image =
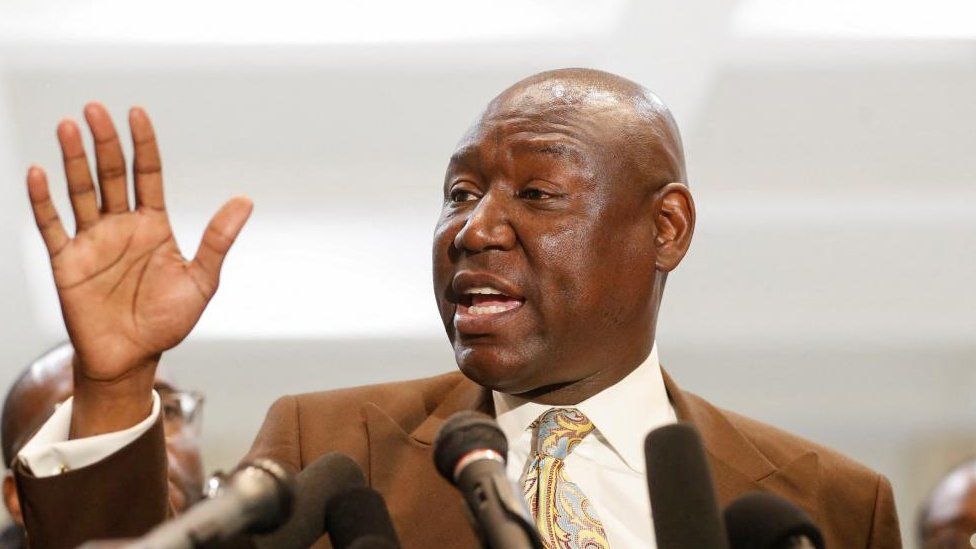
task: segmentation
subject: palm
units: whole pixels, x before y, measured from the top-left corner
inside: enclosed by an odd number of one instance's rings
[[[203,311],[211,292],[195,286],[187,271],[187,266],[175,244],[168,222],[163,215],[156,212],[127,212],[104,220],[73,240],[52,259],[52,266],[67,325],[71,327],[73,339],[84,342],[91,341],[99,348],[132,347],[133,354],[153,354],[173,347],[187,335]]]
[[[176,244],[164,205],[158,153],[149,119],[138,109],[130,117],[135,148],[135,171],[136,209],[129,210],[122,154],[109,117],[100,105],[91,105],[85,112],[95,138],[101,200],[100,210],[78,130],[71,122],[63,122],[58,132],[64,154],[69,189],[79,232],[69,240],[51,203],[43,171],[32,169],[29,178],[29,188],[36,219],[51,255],[51,264],[68,332],[89,378],[108,380],[125,375],[128,370],[178,344],[192,330],[216,290],[221,262],[250,212],[250,201],[238,198],[227,203],[211,220],[196,257],[191,262],[183,258]]]

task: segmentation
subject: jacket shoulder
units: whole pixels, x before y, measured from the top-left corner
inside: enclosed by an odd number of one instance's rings
[[[837,475],[846,480],[862,480],[873,485],[877,481],[879,474],[862,464],[832,449],[782,429],[732,411],[716,408],[777,468],[784,467],[807,455],[816,454],[822,475]]]
[[[450,390],[466,379],[459,371],[433,377],[284,396],[276,400],[272,405],[246,459],[251,460],[260,457],[273,459],[295,471],[300,470],[325,453],[336,451],[344,453],[365,467],[369,457],[368,438],[363,408],[367,404],[373,404],[398,423],[404,430],[409,432],[424,421]]]
[[[881,547],[901,547],[897,515],[890,483],[885,477],[862,464],[832,449],[763,422],[712,405],[698,396],[685,392],[684,396],[691,406],[720,416],[747,440],[749,444],[773,466],[775,473],[757,481],[763,488],[801,504],[820,526],[828,541],[828,546]]]
[[[361,406],[368,403],[375,404],[388,415],[397,420],[405,430],[410,430],[422,421],[443,399],[446,394],[465,378],[460,372],[456,371],[431,377],[299,394],[293,396],[300,411],[312,415],[320,421],[324,418],[348,418],[351,410],[357,412]]]

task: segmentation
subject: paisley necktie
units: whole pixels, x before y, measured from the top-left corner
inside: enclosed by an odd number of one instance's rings
[[[595,429],[593,423],[576,408],[556,408],[545,413],[530,426],[537,431],[535,454],[523,482],[523,493],[535,520],[537,527],[547,549],[606,549],[610,546],[604,529],[592,504],[576,484],[570,481],[564,470],[564,460],[583,439]]]

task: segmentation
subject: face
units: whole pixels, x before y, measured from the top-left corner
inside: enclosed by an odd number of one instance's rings
[[[177,392],[169,383],[157,379],[155,387],[161,398],[168,465],[168,479],[171,503],[177,511],[181,511],[192,505],[202,498],[204,477],[198,437],[197,426],[186,414],[175,397]]]
[[[176,511],[181,512],[203,498],[203,471],[199,448],[195,439],[184,435],[167,436],[166,444],[168,463],[168,478],[171,497],[171,501]]]
[[[637,365],[649,351],[653,340],[655,266],[653,196],[639,182],[625,155],[616,154],[625,146],[613,130],[630,119],[625,107],[596,109],[554,102],[545,89],[509,100],[497,100],[461,142],[448,167],[445,180],[443,209],[435,231],[433,250],[434,286],[440,314],[462,371],[480,385],[511,394],[528,394],[595,376],[608,364]]]

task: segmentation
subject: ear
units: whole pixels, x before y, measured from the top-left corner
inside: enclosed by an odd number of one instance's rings
[[[654,203],[654,210],[656,234],[655,238],[656,254],[656,270],[666,273],[676,268],[683,258],[690,246],[695,224],[695,209],[693,199],[687,186],[682,183],[669,183],[657,191]]]
[[[3,495],[4,503],[13,521],[23,528],[24,523],[15,481],[12,471],[8,470],[5,474],[3,481]]]

